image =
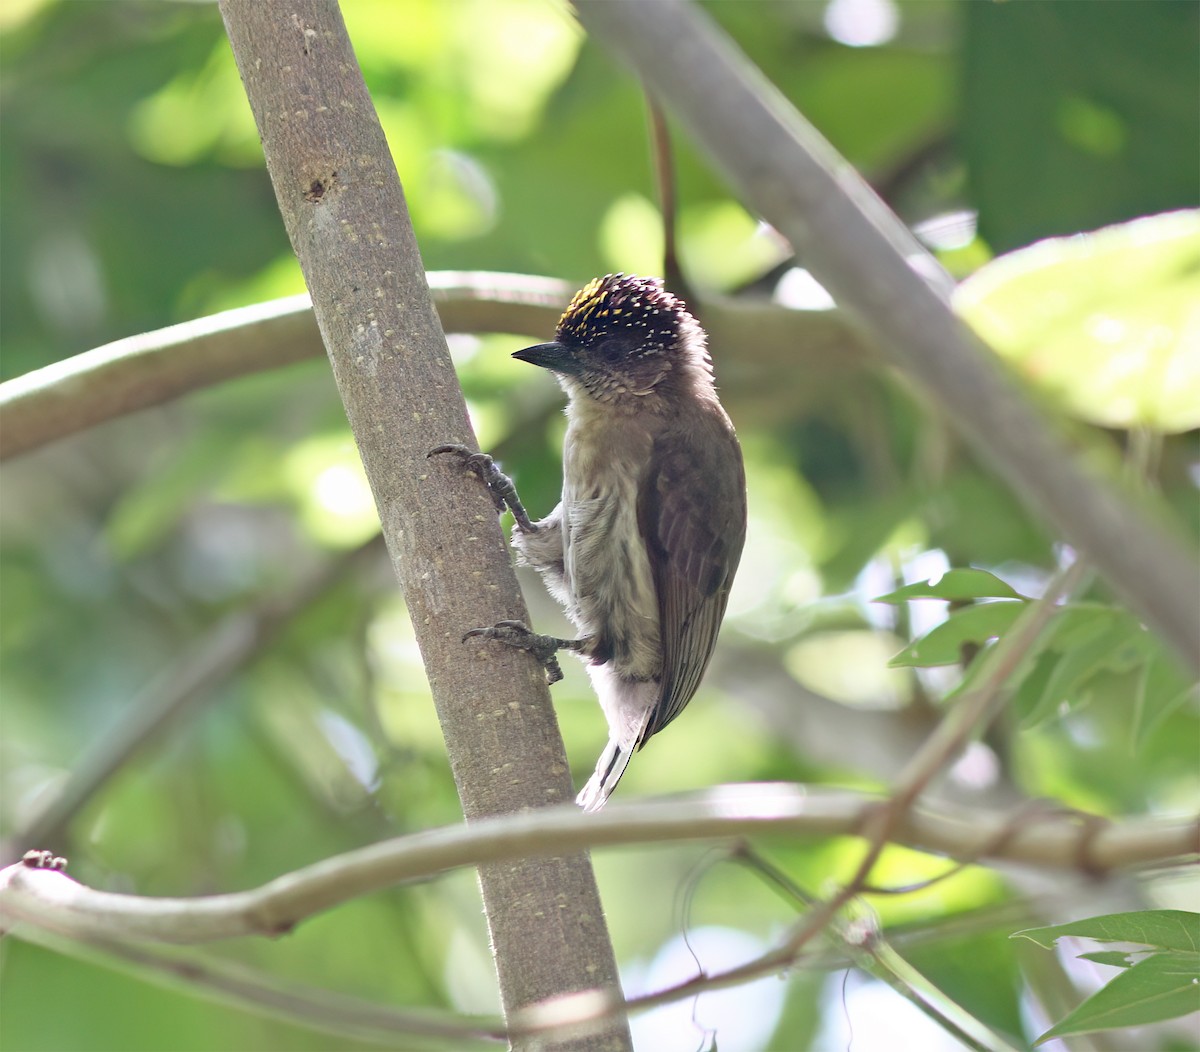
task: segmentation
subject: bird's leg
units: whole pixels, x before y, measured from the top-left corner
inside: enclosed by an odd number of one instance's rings
[[[530,518],[519,498],[512,480],[500,470],[490,455],[472,450],[461,444],[444,444],[429,451],[427,457],[443,454],[452,454],[460,458],[464,465],[482,479],[498,512],[503,513],[506,508],[512,512],[517,525],[523,532],[534,533],[539,529]]]
[[[529,652],[544,669],[550,685],[559,681],[564,677],[556,655],[559,650],[585,651],[591,640],[570,640],[535,633],[520,621],[506,620],[489,627],[473,629],[464,634],[463,641],[473,637],[490,639]],[[434,448],[426,455],[454,454],[469,469],[482,479],[498,512],[502,513],[506,508],[512,512],[518,528],[527,533],[536,533],[540,529],[531,519],[519,498],[513,482],[499,469],[490,455],[472,450],[462,444],[446,444]]]
[[[590,643],[589,639],[565,639],[534,633],[520,621],[504,620],[491,627],[472,629],[463,636],[464,642],[469,638],[476,637],[491,639],[530,653],[545,670],[549,684],[556,683],[564,677],[556,655],[558,650],[585,651]]]

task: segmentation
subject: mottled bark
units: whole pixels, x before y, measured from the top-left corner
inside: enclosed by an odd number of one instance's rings
[[[258,127],[285,226],[302,267],[326,350],[373,490],[390,554],[415,628],[467,820],[568,801],[574,791],[542,671],[528,655],[496,647],[462,647],[466,629],[503,618],[524,618],[525,611],[494,509],[484,489],[452,459],[426,460],[426,452],[441,441],[476,445],[428,286],[394,164],[334,0],[222,0],[221,10]],[[561,858],[482,865],[480,878],[506,1014],[555,995],[598,987],[616,989],[616,970],[588,857],[575,852]],[[564,1048],[628,1048],[625,1022],[616,1021],[601,1034],[551,1045]]]

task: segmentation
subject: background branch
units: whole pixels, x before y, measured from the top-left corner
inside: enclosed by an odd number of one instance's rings
[[[340,1039],[371,1041],[395,1047],[398,1037],[423,1037],[452,1042],[455,1050],[493,1047],[505,1037],[504,1023],[498,1018],[474,1017],[428,1009],[400,1008],[277,977],[216,956],[106,939],[58,936],[46,930],[26,926],[19,931],[22,939],[66,956],[131,973],[141,980],[189,995],[222,1001],[243,1010]]]
[[[325,353],[307,293],[232,310],[115,341],[0,384],[0,460],[34,451],[49,443],[113,419],[231,380],[321,356]],[[722,396],[734,406],[739,399],[755,403],[754,413],[761,418],[764,371],[803,368],[806,380],[804,392],[788,388],[774,399],[794,413],[801,393],[815,400],[821,398],[822,378],[835,379],[864,361],[867,349],[861,332],[838,310],[795,310],[765,301],[700,296],[697,302],[716,354],[729,353],[722,365]],[[537,337],[552,331],[572,292],[566,283],[551,278],[511,274],[434,271],[426,275],[444,331],[456,333],[509,333]]]
[[[543,859],[599,847],[674,841],[728,840],[741,837],[871,835],[884,800],[858,792],[814,792],[801,786],[764,784],[721,787],[680,798],[617,803],[586,820],[571,806],[501,816],[409,835],[338,855],[282,876],[254,890],[189,899],[148,898],[94,891],[57,872],[16,865],[4,869],[0,887],[0,912],[7,925],[23,921],[63,933],[184,943],[285,932],[311,915],[361,895],[403,882],[421,880],[467,865],[497,870],[516,860]],[[1200,852],[1200,827],[1195,820],[1099,822],[1078,813],[1051,808],[1037,815],[1022,807],[1015,815],[919,807],[902,813],[887,834],[891,842],[950,857],[1008,862],[1095,875],[1118,869],[1176,863]]]
[[[576,5],[585,28],[633,69],[685,126],[746,202],[783,234],[841,305],[852,311],[885,354],[928,393],[977,453],[1006,479],[1033,514],[1050,523],[1087,556],[1134,609],[1169,640],[1192,668],[1200,669],[1200,568],[1179,542],[1099,476],[1086,474],[993,356],[948,307],[949,278],[848,165],[704,13],[681,0],[583,0]]]
[[[284,979],[193,948],[183,951],[168,946],[59,935],[43,928],[23,924],[14,931],[16,937],[68,957],[126,971],[145,981],[191,995],[217,999],[258,1015],[277,1017],[290,1024],[341,1037],[393,1043],[399,1035],[419,1035],[454,1040],[458,1050],[471,1041],[501,1040],[504,1030],[501,1020],[426,1009],[397,1008]],[[1040,915],[1031,911],[1035,903],[1010,904],[978,910],[933,929],[895,930],[888,944],[910,952],[951,929],[959,934],[1032,926]],[[804,954],[795,964],[796,968],[823,972],[851,967],[862,954],[844,941]],[[1075,887],[1059,888],[1056,898],[1077,894]]]
[[[454,465],[430,464],[425,454],[440,441],[476,444],[434,307],[393,162],[335,0],[222,0],[220,8],[254,116],[284,224],[300,262],[332,368],[373,492],[385,537],[422,654],[466,819],[538,808],[573,797],[570,774],[542,670],[528,656],[498,648],[462,649],[463,632],[484,622],[527,617],[498,521],[486,492]],[[580,852],[547,860],[482,866],[479,875],[506,1016],[555,995],[599,987],[613,1000],[620,999],[616,968],[589,860]],[[586,1048],[629,1048],[628,1027],[617,1017]]]
[[[0,863],[7,865],[31,847],[66,850],[62,840],[71,821],[109,779],[168,727],[211,696],[217,687],[264,652],[292,620],[360,565],[369,564],[383,554],[382,540],[378,536],[316,571],[286,594],[266,599],[251,609],[228,615],[208,630],[129,702],[121,717],[108,733],[101,734],[73,764],[63,785],[40,800],[17,831],[0,843]]]

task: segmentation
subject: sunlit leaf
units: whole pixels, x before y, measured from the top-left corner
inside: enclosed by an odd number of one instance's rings
[[[1047,240],[1003,256],[982,268],[957,289],[955,307],[996,351],[1013,362],[1030,380],[1053,394],[1068,411],[1091,423],[1117,428],[1147,427],[1171,433],[1200,427],[1200,258],[1200,211],[1184,211],[1142,219],[1074,237]]]
[[[980,598],[994,598],[1017,599],[1025,598],[992,573],[978,568],[950,569],[936,581],[930,580],[910,584],[890,593],[878,597],[872,601],[897,604],[914,599],[966,600]]]
[[[1095,951],[1077,955],[1078,959],[1086,960],[1096,963],[1116,967],[1127,968],[1136,963],[1136,959],[1129,953],[1121,951]]]
[[[1028,938],[1049,950],[1060,937],[1071,936],[1104,941],[1129,942],[1165,950],[1200,952],[1200,914],[1176,910],[1147,910],[1103,915],[1059,925],[1027,929],[1013,933],[1013,937]]]
[[[1140,631],[1140,627],[1131,616],[1114,608],[1081,604],[1063,609],[1047,631],[1043,647],[1059,655],[1040,692],[1024,715],[1026,726],[1036,725],[1053,716],[1062,704],[1073,706],[1085,700],[1084,690],[1088,682],[1102,672],[1111,671],[1126,644]]]
[[[981,644],[1001,635],[1010,627],[1025,607],[1024,603],[1013,601],[996,601],[972,606],[953,613],[945,621],[923,637],[908,646],[889,663],[894,667],[912,666],[929,667],[959,664],[963,659],[963,647],[969,644]]]
[[[1200,1009],[1200,914],[1175,910],[1151,910],[1104,915],[1060,925],[1029,929],[1014,933],[1013,937],[1027,938],[1050,950],[1064,936],[1087,938],[1103,942],[1127,942],[1152,947],[1161,951],[1128,966],[1128,954],[1116,950],[1082,954],[1087,960],[1127,968],[1041,1036],[1036,1043],[1065,1035],[1143,1025],[1183,1015]]]
[[[959,604],[1022,597],[966,568],[1022,566],[1032,579],[1054,568],[1053,538],[992,474],[943,448],[938,431],[884,369],[847,367],[838,328],[816,330],[796,361],[764,357],[753,315],[792,301],[775,268],[790,249],[727,191],[681,127],[673,125],[681,259],[693,289],[736,294],[748,320],[723,330],[709,314],[717,373],[746,452],[751,526],[720,655],[696,705],[630,770],[627,799],[745,778],[878,786],[910,748],[904,712],[846,711],[845,701],[904,705],[913,673],[878,667],[905,644],[890,634],[897,606],[861,607],[860,598],[934,572],[893,573],[924,551],[961,568],[904,611],[923,633]],[[102,732],[136,716],[135,691],[182,656],[213,618],[271,611],[333,553],[379,529],[327,363],[226,384],[3,466],[0,656],[5,740],[0,789],[7,824],[33,812]],[[0,3],[2,255],[0,370],[7,377],[120,336],[303,289],[215,4],[47,4],[21,23]],[[1191,112],[1189,38],[1129,5],[961,5],[898,0],[896,39],[873,47],[832,46],[820,28],[830,4],[706,4],[763,72],[907,218],[933,217],[961,276],[1015,244],[1178,206],[1158,192],[1165,172],[1187,181]],[[456,824],[462,814],[408,611],[376,569],[360,562],[256,650],[253,664],[210,687],[211,703],[148,744],[73,823],[75,878],[150,895],[247,888],[397,831]],[[357,0],[342,10],[402,180],[427,269],[552,275],[573,287],[605,269],[661,270],[661,227],[642,89],[561,5],[538,0]],[[1061,613],[1032,653],[1016,705],[1028,713],[1055,676],[1092,705],[1071,725],[1015,735],[1004,759],[1030,791],[1105,813],[1152,814],[1188,798],[1196,723],[1147,630],[1136,626],[1088,677],[1063,672],[1063,657],[1118,615]],[[286,942],[246,945],[247,964],[388,1003],[493,1006],[497,993],[475,873],[464,871],[420,888],[357,900],[302,924]],[[187,1000],[16,942],[7,952],[0,1046],[12,1048],[329,1048],[329,1035],[277,1030],[253,1013]],[[1027,1047],[1026,983],[1009,929],[1029,922],[1025,897],[990,866],[977,865],[915,893],[871,897],[904,954],[937,988],[1016,1047]],[[562,393],[551,376],[520,371],[509,352],[552,334],[552,318],[524,338],[456,336],[451,349],[477,437],[500,454],[532,512],[547,513],[561,497]],[[690,923],[767,931],[780,922],[780,900],[743,867],[718,864],[690,879],[702,847],[656,848],[654,884],[639,852],[598,854],[612,934],[626,959],[651,959],[687,885]],[[843,1009],[824,973],[793,969],[772,1048],[827,1047]],[[607,733],[582,663],[568,662],[558,714],[575,776],[590,770]],[[825,881],[852,879],[862,844],[849,837],[775,846],[791,879],[819,894]],[[1014,102],[1092,163],[1103,154],[1120,180],[1083,172],[1055,182]],[[873,876],[894,887],[947,871],[946,860],[889,846]],[[1191,509],[1186,444],[1165,441],[1159,482],[1174,509]],[[529,574],[530,616],[540,631],[567,632],[567,622]],[[780,673],[800,655],[822,694],[800,710]],[[1125,970],[1158,950],[1092,942],[1096,960]],[[945,144],[974,139],[993,153],[962,176]],[[1054,35],[1043,26],[1120,19],[1125,32]],[[994,19],[1022,20],[1027,46],[997,49]],[[1130,205],[1122,213],[1063,209],[1116,189]],[[889,1013],[853,1011],[854,1047],[873,1043],[866,1031]],[[996,773],[983,749],[956,773],[983,781]],[[1003,157],[1016,192],[998,205],[991,183]],[[445,575],[474,573],[469,553],[448,553]],[[981,93],[958,111],[964,61]],[[1174,122],[1119,104],[1131,92]],[[1083,49],[1113,61],[1054,63]],[[978,207],[980,238],[957,246]]]
[[[1073,708],[1088,701],[1097,685],[1115,676],[1136,673],[1136,687],[1129,706],[1134,742],[1139,745],[1154,728],[1186,702],[1193,685],[1161,642],[1127,611],[1094,603],[1073,603],[1060,610],[1037,644],[1037,654],[1014,699],[1026,727],[1039,725],[1066,708]]]
[[[1018,713],[1025,713],[1035,711],[1041,698],[1043,697],[1059,663],[1061,655],[1056,651],[1044,649],[1032,655],[1028,666],[1028,670],[1020,680],[1012,700],[1014,711]]]

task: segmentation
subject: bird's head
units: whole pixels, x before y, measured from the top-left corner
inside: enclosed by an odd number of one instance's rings
[[[592,280],[574,296],[558,323],[555,340],[516,352],[513,357],[555,371],[570,395],[581,394],[601,402],[630,402],[706,376],[711,382],[711,366],[705,346],[705,334],[681,300],[663,288],[660,280],[613,274]]]

